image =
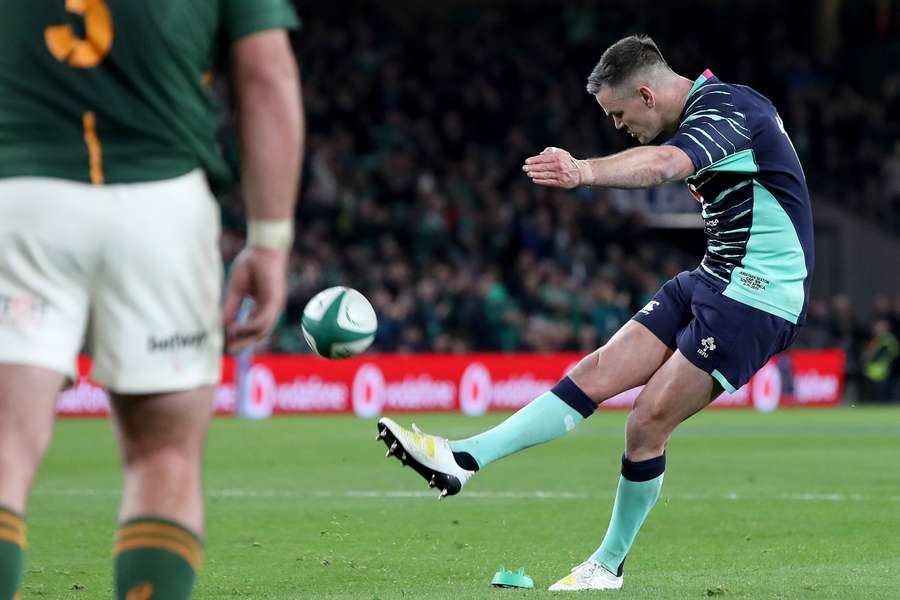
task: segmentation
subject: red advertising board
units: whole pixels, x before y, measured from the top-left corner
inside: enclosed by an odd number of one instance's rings
[[[368,418],[391,412],[460,412],[470,415],[518,409],[554,385],[582,356],[572,353],[557,354],[369,355],[342,361],[332,361],[308,355],[264,355],[255,357],[244,370],[241,379],[247,395],[240,414],[263,419],[272,414],[318,414],[351,413]],[[716,408],[753,408],[766,411],[781,407],[838,405],[842,397],[844,380],[844,353],[838,350],[788,352],[773,358],[744,386],[732,394],[724,394],[711,405]],[[90,367],[89,358],[80,360],[81,376],[75,386],[61,394],[57,412],[62,416],[101,416],[109,413],[107,394],[87,378]],[[233,414],[239,406],[236,361],[226,357],[223,367],[223,378],[216,392],[216,413]],[[628,409],[640,392],[638,388],[609,399],[601,405],[601,409]]]

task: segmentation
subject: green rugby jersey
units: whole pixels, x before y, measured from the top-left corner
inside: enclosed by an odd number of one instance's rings
[[[126,183],[169,179],[202,167],[214,186],[223,186],[232,179],[215,141],[219,104],[209,88],[209,74],[217,54],[235,40],[260,30],[297,27],[298,19],[288,0],[0,0],[4,15],[0,22],[0,177],[41,176],[96,183]]]

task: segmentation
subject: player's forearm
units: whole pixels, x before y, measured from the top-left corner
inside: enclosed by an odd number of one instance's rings
[[[581,185],[587,185],[617,188],[646,188],[685,177],[685,166],[679,163],[677,155],[673,151],[682,152],[669,146],[645,146],[634,148],[609,156],[578,161],[581,175]]]
[[[259,61],[238,71],[239,119],[240,123],[242,187],[249,219],[271,221],[293,219],[303,155],[304,124],[299,77],[294,57],[282,49],[265,57],[266,62]]]

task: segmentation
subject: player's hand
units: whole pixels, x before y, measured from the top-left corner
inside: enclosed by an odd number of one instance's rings
[[[568,151],[553,147],[547,147],[538,155],[527,158],[522,168],[535,184],[571,189],[577,186],[590,183],[589,167],[586,161],[575,159]]]
[[[225,345],[228,352],[235,353],[260,340],[271,330],[285,302],[287,284],[286,280],[288,260],[288,253],[284,251],[257,247],[245,247],[235,258],[229,279],[223,315],[225,330]],[[246,296],[254,300],[254,305],[246,321],[242,323],[237,322],[237,316],[242,301]]]

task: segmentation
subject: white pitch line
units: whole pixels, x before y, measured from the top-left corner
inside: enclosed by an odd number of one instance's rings
[[[434,491],[380,490],[315,491],[221,489],[205,491],[205,495],[210,498],[366,498],[374,499],[395,498],[430,498],[436,496]],[[732,492],[721,494],[663,494],[663,500],[718,501],[772,500],[806,502],[900,502],[900,496],[869,496],[860,494],[820,493],[779,494],[774,496],[740,494]],[[465,498],[486,499],[527,499],[580,500],[596,497],[586,493],[562,491],[537,491],[469,491],[464,494]],[[112,489],[39,489],[32,492],[36,495],[70,497],[121,497],[121,491]]]

